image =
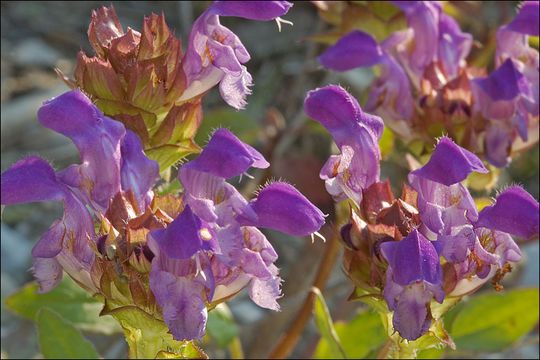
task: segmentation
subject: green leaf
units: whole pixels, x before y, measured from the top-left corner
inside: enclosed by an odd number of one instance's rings
[[[394,146],[394,135],[392,131],[387,127],[385,125],[383,132],[383,133],[379,142],[379,146],[381,151],[381,155],[383,158],[387,156],[392,150]]]
[[[340,340],[345,353],[348,358],[366,358],[370,351],[380,346],[387,338],[385,330],[381,322],[380,315],[374,311],[363,311],[348,323],[337,322],[334,324],[337,335]],[[332,358],[329,342],[325,338],[321,338],[314,353],[314,359],[321,359]]]
[[[507,347],[529,332],[539,319],[539,289],[521,289],[502,293],[492,293],[478,296],[470,299],[456,316],[453,322],[451,334],[458,348],[486,351],[499,351]]]
[[[318,288],[312,287],[311,291],[315,293],[316,297],[314,306],[315,318],[316,323],[322,338],[327,341],[330,358],[340,359],[344,359],[346,358],[344,350],[340,342],[334,327],[329,311],[322,294]]]
[[[35,282],[31,282],[7,298],[5,303],[7,307],[16,313],[35,322],[38,311],[45,306],[56,312],[66,319],[72,322],[74,326],[81,330],[102,333],[108,335],[123,332],[117,322],[111,316],[98,316],[104,304],[91,296],[74,282],[69,276],[64,275],[62,280],[56,288],[49,292],[44,294],[40,294],[36,293],[39,287]]]
[[[260,130],[258,122],[241,112],[227,108],[216,110],[204,115],[204,118],[195,137],[195,142],[204,147],[215,129],[220,128],[227,128],[237,136],[241,141],[248,143],[253,143],[255,140]]]
[[[70,323],[55,312],[46,307],[42,307],[36,314],[36,319],[39,336],[39,340],[44,357],[50,359],[98,359],[99,357],[91,343],[86,340],[79,331]]]
[[[208,313],[207,329],[211,337],[216,340],[220,348],[225,348],[239,333],[238,327],[235,323],[231,313],[227,306],[223,303],[221,303],[214,309]]]

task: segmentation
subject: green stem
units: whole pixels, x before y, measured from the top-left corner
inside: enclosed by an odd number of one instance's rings
[[[228,346],[230,353],[232,359],[244,359],[244,354],[242,348],[241,342],[239,338],[240,337],[235,337]]]

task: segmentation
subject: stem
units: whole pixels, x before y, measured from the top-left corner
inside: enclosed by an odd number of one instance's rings
[[[239,337],[237,335],[231,342],[228,347],[230,352],[231,358],[234,359],[244,359],[244,355]]]
[[[384,359],[388,358],[388,356],[393,345],[393,342],[389,337],[382,346],[377,354],[376,359]]]
[[[280,340],[271,353],[269,358],[276,359],[283,359],[287,357],[296,345],[312,313],[314,303],[316,295],[310,291],[306,297],[301,309],[291,325],[287,333],[281,336]],[[319,265],[313,286],[323,290],[340,252],[341,247],[338,239],[339,233],[337,231],[327,244],[324,256]]]

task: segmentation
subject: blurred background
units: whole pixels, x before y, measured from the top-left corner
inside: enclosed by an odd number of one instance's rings
[[[203,98],[204,120],[196,139],[201,146],[205,144],[209,133],[216,127],[225,126],[262,152],[272,165],[267,172],[253,172],[256,178],[238,185],[247,197],[252,195],[258,182],[264,183],[265,179],[281,179],[294,185],[329,216],[321,232],[329,239],[335,226],[333,204],[318,176],[320,169],[335,146],[323,128],[305,116],[302,106],[306,91],[333,83],[343,86],[361,100],[374,76],[370,69],[359,69],[338,73],[323,69],[316,60],[326,46],[306,40],[310,36],[329,30],[328,25],[318,17],[316,7],[310,2],[297,2],[284,18],[294,23],[293,27],[284,24],[280,33],[275,23],[222,17],[221,22],[237,34],[252,56],[246,65],[255,82],[245,110],[236,112],[225,104],[216,88]],[[77,2],[28,2],[2,1],[1,7],[1,171],[27,155],[38,155],[46,159],[58,170],[80,161],[78,152],[69,139],[42,126],[37,122],[36,113],[42,102],[70,90],[53,71],[56,66],[71,78],[76,64],[77,53],[81,48],[89,57],[94,54],[86,36],[92,10],[112,3],[99,1]],[[284,296],[280,299],[281,313],[260,308],[252,303],[246,290],[227,302],[238,325],[245,355],[249,358],[266,357],[290,324],[310,288],[325,247],[323,241],[294,237],[271,231],[265,232],[279,255],[276,265],[281,269]],[[47,228],[62,215],[62,205],[58,203],[34,203],[9,206],[3,210],[1,228],[1,358],[41,358],[35,323],[16,315],[4,306],[4,299],[33,278],[30,272],[32,247]],[[164,13],[167,24],[185,43],[193,22],[211,2],[191,2],[123,1],[112,2],[125,31],[128,26],[140,31],[144,15]],[[469,32],[484,46],[493,46],[494,33],[498,26],[510,21],[515,13],[516,2],[466,2],[455,4],[462,29]],[[343,274],[339,259],[323,292],[334,320],[349,320],[364,304],[346,301],[353,288]],[[501,173],[497,189],[512,183],[520,183],[538,200],[538,145],[513,160],[509,168]],[[538,286],[538,241],[522,245],[523,259],[503,282],[505,288]],[[518,345],[498,354],[467,353],[447,351],[444,357],[538,358],[538,323],[534,332],[525,337]],[[123,335],[107,336],[84,332],[103,358],[127,358],[127,348]],[[381,179],[389,178],[396,193],[401,193],[401,183],[409,172],[401,158],[393,157],[383,163]],[[320,337],[311,319],[291,357],[310,358]],[[211,358],[229,356],[228,352],[212,341],[202,346]],[[489,285],[480,291],[493,291]]]

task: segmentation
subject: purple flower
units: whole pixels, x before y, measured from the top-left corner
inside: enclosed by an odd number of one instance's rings
[[[411,1],[409,2],[391,2],[396,6],[403,10],[407,18],[408,26],[413,29],[414,37],[413,49],[407,57],[408,63],[411,71],[418,76],[422,76],[425,68],[432,62],[437,59],[439,43],[439,21],[441,13],[442,4],[438,2],[428,1]]]
[[[471,90],[475,100],[475,109],[480,112],[486,119],[491,120],[487,126],[485,143],[486,157],[491,163],[498,167],[505,167],[510,161],[509,155],[512,143],[515,137],[515,131],[519,134],[523,140],[527,140],[528,123],[529,113],[538,112],[529,80],[517,69],[513,60],[509,58],[487,77],[472,79],[471,84]]]
[[[512,72],[507,69],[498,74],[498,79],[509,83],[510,92],[505,99],[499,99],[499,107],[505,104],[501,100],[509,101],[515,106],[507,105],[507,112],[513,113],[507,119],[507,127],[517,130],[521,138],[526,142],[528,128],[535,129],[538,125],[539,89],[539,52],[529,46],[529,36],[539,36],[539,28],[538,1],[523,2],[519,12],[511,23],[500,27],[496,34],[497,45],[495,63],[498,69],[508,67],[507,63],[511,58],[513,67]],[[501,118],[492,113],[488,118],[493,119]],[[510,100],[510,94],[515,98],[519,94],[519,99]],[[486,107],[492,105],[489,101],[485,103]],[[537,118],[533,122],[529,114]]]
[[[514,186],[507,189],[497,196],[495,204],[484,207],[479,214],[478,219],[475,223],[475,227],[482,227],[500,231],[518,236],[526,239],[539,234],[539,203],[528,193],[519,186]]]
[[[255,3],[235,1],[215,1],[195,22],[190,33],[186,52],[183,62],[183,68],[187,80],[186,89],[178,101],[185,101],[204,93],[219,82],[221,96],[228,104],[237,109],[243,108],[246,104],[245,97],[251,92],[249,88],[252,84],[252,78],[244,65],[251,57],[237,36],[230,30],[220,24],[219,16],[233,16],[262,21],[277,19],[279,25],[279,16],[286,14],[292,4],[284,1],[268,1]]]
[[[39,157],[31,156],[19,161],[2,174],[2,205],[39,201],[64,201],[64,215],[53,224],[43,235],[32,251],[34,258],[34,273],[40,285],[40,292],[47,292],[56,286],[61,278],[63,269],[91,291],[96,291],[96,287],[90,278],[90,272],[94,259],[94,253],[89,244],[96,242],[93,219],[99,220],[100,214],[104,214],[109,206],[109,202],[118,192],[132,190],[139,208],[145,209],[153,194],[151,190],[158,177],[158,164],[144,156],[140,142],[134,134],[124,128],[122,124],[103,115],[86,96],[76,89],[44,103],[38,112],[38,119],[43,125],[71,138],[80,153],[82,162],[55,173],[48,163]]]
[[[441,138],[429,162],[425,166],[410,173],[409,182],[418,193],[417,201],[422,223],[420,230],[425,237],[436,242],[441,254],[453,267],[457,284],[452,292],[452,296],[462,295],[479,286],[504,267],[508,261],[514,262],[519,260],[521,256],[519,249],[509,234],[528,238],[538,233],[538,203],[520,187],[513,187],[500,194],[494,205],[484,208],[479,215],[475,204],[467,189],[460,183],[472,172],[487,172],[480,160],[473,154],[459,147],[448,138]],[[466,281],[476,275],[480,280],[471,282],[467,285]]]
[[[459,70],[460,68],[464,68],[466,65],[465,59],[469,55],[473,40],[471,34],[462,32],[456,20],[447,14],[441,13],[439,20],[439,24],[438,55],[437,53],[438,58],[441,62],[446,74],[445,74],[448,79],[452,79],[458,76]]]
[[[264,168],[270,166],[261,154],[252,147],[242,142],[226,129],[217,129],[200,156],[179,168],[179,179],[184,188],[184,211],[165,229],[153,230],[149,236],[149,245],[156,256],[152,263],[150,286],[163,310],[164,319],[176,340],[199,339],[204,335],[207,315],[206,304],[217,304],[232,296],[248,284],[250,297],[259,306],[279,311],[277,300],[281,296],[279,270],[274,264],[278,256],[265,236],[256,227],[267,227],[300,236],[312,234],[324,224],[324,215],[301,194],[290,185],[278,182],[267,186],[249,203],[226,179],[244,174],[251,167]]]
[[[384,125],[380,118],[363,112],[355,98],[339,86],[332,85],[309,91],[304,103],[304,110],[308,116],[322,124],[332,135],[342,155],[331,156],[321,170],[320,175],[321,179],[325,180],[325,184],[328,191],[336,200],[342,200],[348,197],[359,204],[362,198],[362,190],[379,180],[379,170],[380,150],[377,142],[381,137]]]
[[[371,35],[355,30],[341,37],[337,43],[328,48],[319,58],[322,65],[328,68],[338,71],[346,71],[358,67],[380,65],[382,72],[372,85],[366,105],[367,111],[376,111],[390,122],[391,127],[400,129],[401,132],[408,132],[408,126],[403,124],[403,120],[411,120],[414,110],[413,99],[407,74],[393,56],[384,51],[384,47],[394,40],[396,36],[391,36],[380,47]]]
[[[442,287],[442,270],[439,260],[439,256],[434,244],[414,229],[407,237],[400,241],[388,241],[381,244],[381,253],[387,259],[389,266],[386,272],[386,281],[384,289],[384,296],[390,311],[394,311],[393,322],[394,329],[405,339],[412,341],[426,333],[430,327],[432,318],[430,308],[430,303],[433,298],[441,304],[444,298],[444,291]]]
[[[215,245],[215,236],[209,226],[202,221],[186,206],[180,215],[165,229],[152,230],[147,237],[148,245],[154,254],[149,281],[150,288],[162,308],[164,320],[175,338],[180,341],[185,340],[200,339],[204,336],[207,316],[206,304],[212,301],[214,289],[214,280],[210,263],[209,252]]]

